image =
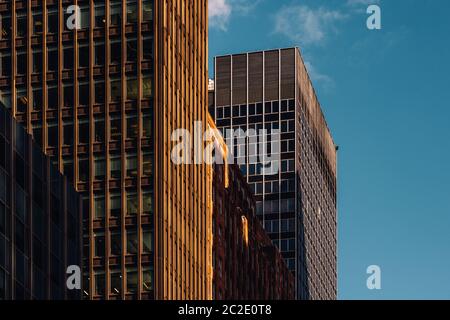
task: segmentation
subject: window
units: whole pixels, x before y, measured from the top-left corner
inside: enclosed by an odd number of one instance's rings
[[[99,180],[100,181],[104,180],[105,176],[105,162],[104,158],[96,158],[94,162],[95,168],[95,180]]]
[[[89,87],[88,83],[84,82],[83,83],[79,83],[79,105],[82,106],[88,106],[89,104]]]
[[[96,219],[100,219],[104,218],[105,214],[105,201],[104,197],[100,196],[98,196],[94,199],[95,213],[95,217]]]
[[[131,155],[126,157],[126,169],[127,177],[129,178],[133,178],[137,176],[137,159],[136,155]]]
[[[113,26],[119,26],[121,23],[121,12],[122,14],[121,7],[121,1],[113,0],[110,3],[110,25]]]
[[[27,33],[27,21],[26,12],[22,12],[24,13],[18,13],[16,18],[17,20],[16,29],[17,27],[16,34],[19,37],[25,37]]]
[[[63,89],[64,103],[64,107],[68,108],[72,108],[74,103],[73,86],[74,85],[64,84]]]
[[[103,143],[105,140],[105,128],[104,119],[96,119],[95,122],[95,142],[99,143]]]
[[[103,104],[105,101],[105,89],[104,82],[96,82],[95,85],[95,103],[98,104]]]
[[[147,230],[146,229],[143,233],[143,249],[144,253],[151,253],[153,250],[153,244],[152,246],[153,238],[152,240],[153,235],[151,231]]]
[[[137,289],[137,273],[135,269],[130,269],[132,270],[127,270],[127,289],[128,293],[136,293]]]
[[[129,24],[136,23],[137,21],[137,5],[136,1],[128,1],[126,11],[127,9],[127,23]]]
[[[143,286],[142,290],[145,292],[151,291],[153,288],[153,272],[150,267],[144,267],[142,271]]]
[[[2,40],[6,40],[10,38],[11,32],[11,16],[7,12],[3,12],[0,16],[0,39]]]
[[[55,123],[49,123],[48,126],[48,146],[51,147],[56,148],[58,145],[58,125]]]
[[[117,64],[121,62],[121,43],[119,39],[113,39],[115,40],[111,40],[110,47],[110,59],[111,59],[110,63],[113,64]]]
[[[105,64],[105,47],[104,43],[96,43],[95,46],[95,64],[96,66],[100,66]]]
[[[33,34],[35,35],[42,34],[43,30],[43,23],[42,16],[42,12],[37,12],[33,14]]]
[[[89,67],[89,44],[87,43],[82,43],[80,44],[79,45],[78,66],[80,68],[85,68]]]
[[[73,49],[74,51],[73,47],[67,47],[63,49],[63,60],[64,58],[63,67],[65,69],[73,69],[73,62],[74,60]]]
[[[104,257],[105,253],[105,237],[103,232],[95,232],[94,235],[94,256],[97,257]]]
[[[112,79],[110,83],[110,89],[111,93],[110,96],[111,102],[120,102],[121,98],[121,80],[119,79]]]
[[[41,73],[42,71],[42,51],[40,50],[33,50],[33,55],[32,53],[33,61],[33,66],[32,72],[35,73]]]
[[[153,19],[152,6],[152,1],[150,0],[144,0],[143,3],[143,21],[150,21]]]
[[[128,39],[127,42],[127,61],[130,62],[135,62],[137,58],[137,40],[135,39]]]
[[[48,72],[52,72],[57,71],[58,65],[58,53],[57,48],[51,47],[52,48],[48,48],[47,55],[47,70]]]
[[[111,179],[116,179],[120,180],[121,178],[121,160],[120,156],[118,157],[111,158],[111,165],[110,163],[111,169]]]
[[[152,175],[153,168],[152,167],[152,156],[149,154],[144,154],[143,157],[143,175],[149,177],[153,176]]]
[[[80,20],[81,24],[81,28],[89,28],[90,24],[90,13],[89,6],[86,4],[82,4],[80,8],[81,14]]]
[[[121,209],[121,194],[113,194],[111,195],[110,208],[110,216],[115,218],[119,218],[120,217]]]
[[[11,73],[11,54],[8,52],[0,52],[0,75],[3,76],[9,76]],[[0,38],[1,40],[1,36],[0,34]]]
[[[135,79],[128,79],[127,82],[127,100],[133,100],[137,99],[137,93],[138,89],[137,86],[137,80]]]
[[[121,247],[122,249],[121,242],[121,234],[117,231],[112,231],[110,236],[111,238],[111,255],[116,256],[120,256],[121,254]]]
[[[130,216],[134,216],[136,215],[138,210],[138,205],[137,196],[134,192],[133,194],[128,194],[127,197],[127,215]]]
[[[128,229],[126,232],[127,244],[127,254],[136,254],[138,249],[137,236],[136,230],[132,230]]]
[[[42,88],[40,87],[37,87],[33,88],[33,110],[36,111],[41,111],[42,109]]]
[[[120,294],[122,291],[122,275],[120,270],[112,270],[111,273],[111,282],[110,286],[111,290],[111,294]]]
[[[50,34],[54,34],[58,32],[58,12],[52,9],[47,12],[47,32]]]
[[[105,18],[105,8],[104,3],[97,4],[96,2],[95,6],[95,14],[94,12],[95,18],[95,27],[100,28],[104,27],[105,23],[106,23]],[[95,1],[97,2],[99,1]]]
[[[86,158],[80,158],[79,160],[78,173],[80,182],[88,182],[89,178],[89,160]]]
[[[138,131],[137,117],[134,115],[135,116],[131,116],[127,117],[127,138],[129,139],[133,139],[137,137]]]
[[[17,55],[16,67],[17,73],[23,75],[27,73],[27,56],[26,52],[18,52]]]
[[[73,143],[73,123],[64,123],[63,126],[63,144],[66,145],[72,145]]]
[[[150,76],[146,75],[143,78],[143,98],[146,99],[147,99],[152,97],[152,80]]]
[[[119,141],[121,138],[121,119],[116,117],[114,118],[112,118],[110,124],[110,139],[114,141]]]
[[[94,275],[95,283],[94,290],[95,288],[94,293],[96,295],[103,296],[105,292],[104,290],[105,288],[105,276],[104,272],[96,272]]]
[[[89,124],[88,120],[81,120],[79,123],[79,143],[82,144],[88,144],[89,142]]]
[[[50,85],[52,86],[48,86],[48,91],[47,89],[48,97],[48,106],[47,106],[49,110],[54,110],[58,108],[58,88],[54,85]]]

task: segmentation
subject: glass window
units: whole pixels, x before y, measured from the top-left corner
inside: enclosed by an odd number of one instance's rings
[[[95,85],[95,103],[99,104],[103,104],[105,101],[105,89],[104,82],[96,82]]]
[[[111,273],[111,282],[110,286],[111,290],[111,294],[120,294],[122,291],[122,275],[120,271],[121,270],[112,270]]]
[[[27,21],[26,12],[22,13],[18,13],[16,18],[17,20],[16,28],[16,33],[18,37],[25,37],[27,33]]]
[[[105,128],[104,119],[97,119],[95,122],[95,142],[100,143],[104,142],[105,140]]]
[[[135,116],[130,116],[128,117],[127,118],[127,138],[129,139],[133,139],[137,137],[138,131],[137,117]]]
[[[56,123],[52,123],[48,125],[48,146],[56,148],[58,145],[58,126]]]
[[[110,83],[111,95],[110,94],[111,102],[120,102],[121,98],[121,83],[120,79],[112,79]]]
[[[95,27],[101,28],[104,27],[105,23],[106,23],[105,18],[105,8],[104,3],[97,3],[100,1],[96,1],[95,6]]]
[[[42,109],[42,88],[38,87],[39,88],[34,87],[36,88],[33,88],[33,110],[36,111],[41,111]]]
[[[119,141],[121,138],[121,119],[119,118],[113,118],[111,119],[110,128],[111,132],[110,137],[111,140],[115,141]]]
[[[121,240],[121,234],[117,231],[112,231],[110,235],[111,239],[111,255],[116,256],[120,256],[121,254],[121,247],[122,249]]]
[[[48,48],[47,55],[47,71],[51,72],[56,71],[57,71],[58,67],[58,55],[57,48]]]
[[[143,175],[149,177],[153,176],[152,175],[153,168],[152,165],[152,156],[149,154],[144,154],[143,157]]]
[[[80,183],[81,182],[88,182],[89,178],[89,160],[86,158],[80,158],[79,160],[79,164],[78,168],[79,172],[78,171]]]
[[[138,210],[138,205],[137,196],[134,192],[133,194],[128,194],[127,197],[127,214],[128,216],[132,216],[136,215]]]
[[[74,54],[73,53],[73,47],[68,47],[63,49],[63,56],[64,60],[63,67],[65,69],[73,69]]]
[[[127,9],[127,23],[129,24],[138,22],[137,21],[137,5],[136,1],[128,1],[126,11]]]
[[[73,123],[64,123],[63,126],[63,144],[66,145],[73,145]]]
[[[85,68],[89,67],[89,44],[87,43],[82,43],[84,44],[79,44],[78,67],[81,68]]]
[[[33,35],[42,34],[43,30],[43,23],[42,12],[37,12],[33,14]]]
[[[94,284],[95,282],[94,289],[95,289],[94,292],[95,295],[103,296],[105,292],[104,290],[105,288],[105,276],[104,272],[96,272],[94,275],[94,280],[95,278]]]
[[[104,43],[96,43],[95,46],[95,65],[100,66],[105,64],[105,47]]]
[[[137,86],[137,80],[135,79],[128,79],[127,82],[127,100],[133,100],[137,99],[137,93],[138,89]]]
[[[96,158],[94,162],[95,166],[95,179],[98,180],[104,180],[105,176],[105,162],[104,158],[98,158],[97,160]]]
[[[41,73],[42,71],[42,51],[40,50],[33,50],[33,55],[32,53],[33,61],[33,73]]]
[[[143,3],[143,20],[146,21],[150,21],[153,19],[152,8],[152,1],[150,0],[144,0]]]
[[[82,144],[88,144],[89,142],[89,123],[87,120],[83,120],[79,122],[79,143]]]
[[[115,158],[111,158],[111,179],[116,179],[120,180],[121,178],[121,158],[119,157],[113,157]]]
[[[27,73],[27,56],[26,52],[18,52],[17,55],[17,59],[16,63],[17,63],[16,67],[17,73],[23,75]]]
[[[153,235],[151,231],[147,230],[146,229],[143,233],[143,249],[144,253],[149,253],[153,251]]]
[[[49,85],[47,90],[48,96],[48,106],[47,106],[49,110],[54,110],[58,108],[58,89],[56,86],[52,85],[50,87]]]
[[[121,209],[121,194],[113,194],[111,195],[110,204],[110,216],[113,217],[118,218],[120,217]]]
[[[110,25],[113,26],[119,26],[121,23],[122,10],[121,5],[121,1],[113,0],[110,3]]]
[[[130,269],[132,270],[127,270],[127,292],[130,293],[136,293],[137,289],[137,273],[135,269]]]
[[[121,62],[121,44],[120,39],[115,39],[111,41],[110,46],[110,59],[111,59],[110,63],[113,64],[117,64]]]
[[[126,169],[127,177],[132,178],[136,177],[137,175],[137,159],[136,155],[130,155],[132,156],[127,156],[126,161]]]
[[[135,62],[137,58],[137,40],[135,39],[128,39],[127,42],[127,61],[130,62]]]
[[[131,229],[127,229],[126,233],[127,241],[127,254],[136,254],[138,249],[137,236],[136,230]]]
[[[146,99],[151,98],[152,96],[152,81],[151,76],[147,75],[146,74],[143,78],[143,98]]]
[[[89,104],[89,87],[88,83],[84,82],[85,83],[79,83],[79,105],[82,106],[88,106]]]
[[[47,13],[47,32],[51,34],[54,34],[58,32],[58,12],[54,10],[49,10]]]
[[[105,237],[103,232],[95,232],[94,235],[94,256],[97,257],[104,257],[105,253]]]
[[[151,268],[149,267],[144,267],[142,271],[143,285],[143,286],[142,290],[146,292],[151,291],[153,288],[153,272]]]
[[[100,196],[99,196],[94,199],[95,212],[95,218],[98,219],[104,218],[105,214],[105,201],[104,197]]]
[[[2,13],[0,16],[0,26],[1,30],[0,35],[0,40],[6,40],[10,38],[11,32],[11,18],[10,14],[6,12],[2,12]]]
[[[0,75],[3,76],[10,76],[11,72],[11,54],[8,52],[0,52]],[[1,36],[0,38],[1,40]]]
[[[64,103],[64,107],[68,108],[72,108],[74,104],[73,85],[71,84],[64,84],[63,89]]]

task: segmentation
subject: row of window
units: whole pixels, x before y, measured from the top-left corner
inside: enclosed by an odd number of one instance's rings
[[[283,179],[279,181],[281,182],[275,181],[277,182],[271,182],[266,184],[267,189],[265,190],[263,189],[264,185],[262,182],[254,183],[249,183],[250,188],[255,195],[259,195],[266,194],[282,192],[281,193],[291,192],[295,192],[295,180],[293,179]]]
[[[120,269],[110,269],[110,294],[117,295],[122,293],[122,285],[123,277],[122,273]],[[138,285],[138,274],[136,268],[132,268],[126,267],[126,285],[125,292],[131,294],[137,293]],[[142,272],[142,286],[141,290],[144,292],[150,292],[153,288],[153,269],[149,266],[144,266]],[[105,280],[105,273],[96,271],[94,274],[94,295],[99,296],[104,296],[106,287]],[[85,283],[85,288],[88,288],[88,279]]]
[[[250,116],[267,114],[276,114],[280,112],[290,112],[295,111],[295,100],[283,100],[279,101],[273,101],[264,103],[260,103],[243,105],[216,107],[216,120]]]
[[[284,233],[291,232],[295,232],[295,220],[296,219],[292,218],[290,219],[270,220],[266,220],[264,224],[264,229],[265,229],[267,233],[280,233],[278,232]]]
[[[29,96],[26,87],[18,86],[16,89],[16,112],[25,114],[30,107],[32,111],[42,111],[43,99],[42,86],[33,85]],[[58,88],[56,84],[49,84],[47,88],[47,110],[54,110],[58,109],[59,101]],[[74,85],[63,82],[62,95],[62,105],[67,108],[73,108],[74,104]],[[138,99],[138,80],[134,77],[127,79],[125,84],[126,90],[124,100],[131,101]],[[121,102],[122,98],[121,82],[120,79],[112,79],[109,83],[110,94],[109,103]],[[93,102],[96,104],[105,104],[105,83],[102,81],[96,81],[94,84],[94,91],[90,93],[93,95]],[[81,82],[78,88],[78,102],[79,106],[88,106],[90,101],[90,95],[89,84],[86,82]],[[152,79],[150,75],[145,75],[142,80],[142,99],[150,99],[152,96]],[[0,89],[0,102],[4,104],[9,110],[12,104],[11,97],[11,91],[8,89]]]
[[[82,29],[90,27],[90,9],[89,4],[80,3],[80,14],[79,25],[76,25],[76,21],[69,18],[74,15],[75,11],[69,11],[69,7],[65,8],[64,15],[64,30],[71,30],[75,27]],[[110,15],[109,20],[110,26],[120,26],[122,23],[122,0],[110,0]],[[58,25],[59,15],[57,7],[50,6],[46,12],[47,20],[47,33],[52,34],[58,33]],[[94,27],[99,28],[103,28],[106,22],[105,9],[105,5],[104,1],[96,1],[95,6],[92,8],[94,17]],[[24,37],[28,34],[27,15],[26,10],[21,10],[16,13],[16,37]],[[0,40],[10,39],[12,34],[11,14],[6,12],[0,14],[1,33],[0,31]],[[33,36],[42,34],[44,29],[42,9],[33,9],[32,16],[31,27]],[[132,1],[128,0],[126,4],[126,18],[125,23],[130,24],[135,24],[138,20],[137,1]],[[142,21],[147,22],[151,21],[153,16],[152,9],[152,0],[143,0],[142,9]]]
[[[110,231],[110,250],[109,254],[113,256],[118,256],[122,255],[122,248],[126,248],[125,254],[130,254],[130,255],[138,253],[138,237],[137,233],[135,229],[127,229],[125,239],[125,246],[122,246],[122,237],[120,231]],[[105,232],[94,232],[94,257],[105,257]],[[153,233],[148,230],[144,230],[142,234],[142,253],[151,253],[153,250]],[[85,246],[85,257],[89,256],[89,246]]]
[[[135,192],[131,192],[126,194],[126,206],[124,209],[126,216],[136,216],[138,213],[138,197]],[[110,195],[110,216],[114,218],[120,218],[122,202],[120,193],[114,193]],[[105,197],[97,195],[94,199],[94,219],[104,219],[105,215]],[[142,206],[143,214],[147,214],[149,215],[153,213],[153,200],[152,195],[148,193],[144,193],[142,196]],[[83,216],[86,220],[88,217],[89,209],[85,209],[87,210],[83,210]],[[87,204],[89,202],[86,200]]]

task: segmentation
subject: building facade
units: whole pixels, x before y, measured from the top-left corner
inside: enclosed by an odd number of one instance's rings
[[[42,152],[40,146],[36,144],[21,125],[17,123],[7,109],[0,103],[0,300],[14,300],[81,299],[81,290],[68,290],[66,283],[68,266],[81,266],[81,198],[74,188]]]
[[[227,165],[227,158],[228,150],[223,139],[218,131],[211,136],[215,145],[215,157],[223,157],[211,165],[208,177],[210,178],[212,194],[212,218],[213,222],[212,233],[213,243],[211,255],[213,267],[212,271],[213,299],[218,300],[291,300],[295,298],[295,283],[293,275],[289,270],[281,254],[270,239],[256,215],[256,207],[255,200],[244,177],[240,171],[238,165]],[[210,129],[217,130],[211,117]]]
[[[214,116],[217,126],[232,147],[233,154],[232,158],[240,167],[256,198],[256,213],[273,242],[280,249],[289,268],[296,275],[296,295],[298,299],[336,299],[337,291],[337,196],[336,149],[298,48],[283,49],[215,57],[215,73],[214,90],[210,92],[209,112]],[[267,166],[266,159],[257,155],[267,156],[271,153],[277,153],[278,170],[264,170]],[[256,145],[248,134],[252,129],[261,138]],[[279,138],[277,150],[271,150],[275,135]],[[245,133],[242,140],[242,134],[229,135],[229,130],[240,130]]]
[[[192,131],[195,120],[206,126],[207,102],[207,1],[133,0],[49,0],[23,1],[0,1],[0,99],[19,122],[23,123],[53,162],[83,196],[84,297],[88,299],[206,299],[212,295],[207,291],[206,236],[207,221],[204,215],[206,208],[206,165],[174,165],[170,160],[172,131],[181,127]]]

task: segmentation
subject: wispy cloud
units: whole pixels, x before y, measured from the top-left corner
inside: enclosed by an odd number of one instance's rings
[[[381,1],[377,0],[347,0],[347,5],[350,6],[357,6],[362,5],[367,6],[373,4],[377,4]]]
[[[227,31],[228,24],[231,17],[234,13],[245,15],[252,11],[262,0],[209,0],[209,23],[210,27],[217,28],[223,31]]]
[[[346,15],[337,10],[332,10],[324,7],[316,8],[311,8],[305,5],[292,5],[290,6],[284,6],[276,13],[275,20],[275,32],[284,35],[302,46],[316,44],[320,44],[326,40],[328,33],[337,31],[336,24],[346,18]]]
[[[320,84],[326,89],[334,88],[335,84],[335,83],[333,79],[329,76],[318,71],[310,61],[305,61],[305,65],[309,75],[313,83]]]

